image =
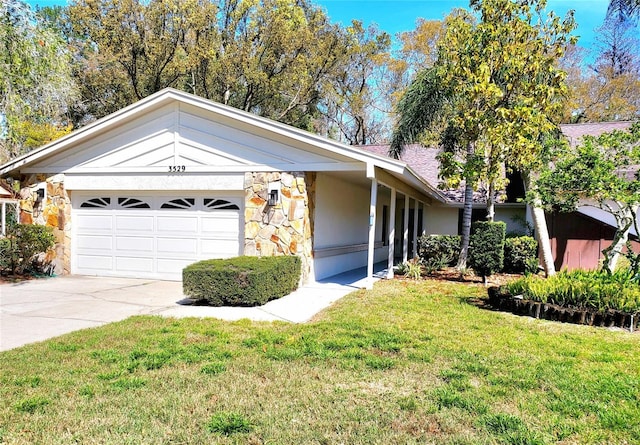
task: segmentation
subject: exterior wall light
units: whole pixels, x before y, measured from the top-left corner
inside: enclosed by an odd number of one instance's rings
[[[268,196],[268,200],[267,202],[268,206],[274,206],[278,204],[279,202],[279,193],[277,189],[273,189],[269,191]]]

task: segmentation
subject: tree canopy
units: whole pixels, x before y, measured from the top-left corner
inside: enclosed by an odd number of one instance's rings
[[[70,55],[63,41],[57,32],[49,27],[32,11],[28,5],[18,0],[5,0],[0,5],[0,87],[0,146],[0,161],[4,161],[58,137],[70,130],[66,114],[69,103],[76,99],[76,86],[71,72]]]
[[[562,19],[551,12],[544,17],[545,1],[526,0],[515,2],[508,0],[471,0],[471,6],[476,16],[459,9],[445,19],[445,31],[439,42],[437,58],[432,67],[417,77],[399,104],[399,120],[391,142],[391,154],[400,153],[404,145],[417,139],[428,130],[435,131],[440,145],[444,149],[441,155],[441,176],[452,186],[464,181],[466,185],[462,251],[459,266],[463,265],[470,220],[471,192],[484,180],[488,185],[487,201],[491,204],[495,191],[504,186],[504,169],[513,168],[525,173],[531,173],[542,166],[543,140],[557,129],[563,97],[567,89],[564,84],[565,74],[556,63],[572,40],[569,34],[576,26],[571,13]],[[490,205],[489,218],[493,217]]]

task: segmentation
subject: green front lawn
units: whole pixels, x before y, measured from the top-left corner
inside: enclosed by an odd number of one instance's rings
[[[628,444],[640,442],[640,337],[635,334],[547,322],[479,309],[471,303],[487,292],[482,286],[434,281],[413,282],[397,280],[379,282],[373,291],[354,292],[307,325],[138,317],[96,329],[82,331],[36,345],[0,353],[0,443],[15,444],[339,444],[553,444]]]

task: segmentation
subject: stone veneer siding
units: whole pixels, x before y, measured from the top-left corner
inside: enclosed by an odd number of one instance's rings
[[[64,176],[60,174],[49,177],[39,174],[26,177],[21,183],[21,189],[19,195],[20,201],[19,205],[20,209],[19,222],[25,224],[36,224],[52,227],[56,242],[55,247],[46,254],[45,260],[51,263],[55,274],[66,274],[70,273],[71,240],[70,236],[71,228],[71,203],[67,192],[64,187]],[[37,190],[46,184],[46,195],[44,201],[37,202]]]
[[[315,173],[293,172],[275,172],[271,173],[246,173],[244,182],[245,194],[245,231],[244,255],[253,256],[298,255],[302,261],[302,278],[305,282],[312,274],[312,256],[313,244],[312,240],[315,187]],[[274,206],[267,206],[267,199],[270,186],[279,189],[280,202]]]

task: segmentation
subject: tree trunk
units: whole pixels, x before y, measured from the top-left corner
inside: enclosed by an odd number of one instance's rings
[[[467,261],[470,237],[472,212],[473,198],[473,187],[468,180],[465,185],[464,202],[462,223],[462,227],[460,252],[456,268],[460,271],[467,268]]]
[[[620,209],[620,214],[615,215],[618,227],[613,238],[611,245],[606,248],[602,251],[604,258],[603,267],[611,273],[614,272],[621,253],[628,240],[630,230],[634,222],[635,215],[637,208],[625,207]]]
[[[490,181],[489,188],[487,196],[486,207],[487,212],[486,219],[487,221],[492,222],[494,221],[495,213],[495,191],[493,181]]]
[[[536,195],[532,204],[532,214],[534,225],[534,229],[537,236],[539,245],[542,255],[542,264],[547,277],[555,275],[555,269],[546,220],[544,212],[540,198]],[[532,182],[530,172],[523,172],[522,174],[525,187],[527,191],[531,190]]]

